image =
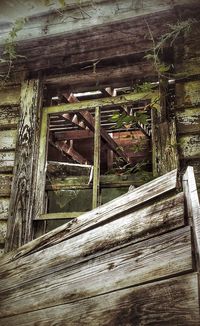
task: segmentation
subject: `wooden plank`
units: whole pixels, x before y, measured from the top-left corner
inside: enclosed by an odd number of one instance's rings
[[[16,283],[16,286],[7,290],[3,287],[1,291],[1,307],[0,318],[46,308],[78,301],[87,298],[98,296],[103,294],[133,286],[139,285],[164,278],[173,276],[177,274],[192,271],[192,254],[190,229],[186,226],[185,228],[133,245],[128,246],[111,252],[77,265],[72,266],[67,269],[61,270],[54,274],[53,278],[45,276],[19,286]],[[4,281],[6,284],[7,280],[5,277]]]
[[[130,103],[130,104],[135,101],[144,100],[148,100],[154,97],[159,94],[156,92],[151,92],[136,93],[132,93],[115,97],[109,98],[111,97],[101,99],[89,100],[85,100],[77,103],[69,104],[64,104],[57,106],[53,106],[44,108],[43,110],[47,111],[48,114],[56,114],[61,113],[59,114],[65,113],[71,111],[75,112],[83,110],[87,110],[92,109],[96,107],[100,107],[112,105],[121,105]]]
[[[93,192],[92,205],[93,209],[99,206],[100,185],[100,160],[101,140],[101,112],[99,107],[98,106],[95,110],[95,125],[94,144],[94,161],[93,180]]]
[[[180,276],[169,279],[117,291],[92,298],[81,300],[81,302],[66,304],[49,308],[43,310],[39,310],[1,319],[0,326],[31,326],[37,323],[46,326],[53,324],[55,320],[62,325],[67,325],[74,326],[81,325],[86,326],[90,325],[94,326],[101,325],[109,326],[136,325],[147,325],[150,323],[153,325],[164,325],[177,326],[177,324],[184,326],[198,326],[200,321],[199,316],[198,291],[198,280],[196,272]]]
[[[200,208],[197,189],[195,180],[194,171],[193,167],[189,166],[188,167],[183,177],[183,187],[187,205],[188,216],[190,219],[191,223],[193,227],[194,236],[195,244],[195,252],[197,260],[197,265],[199,270],[200,268]]]
[[[93,166],[82,164],[77,164],[61,162],[48,161],[47,168],[47,172],[49,177],[54,179],[55,178],[66,178],[66,182],[70,179],[74,180],[73,179],[78,181],[78,178],[70,178],[70,176],[88,176],[85,178],[80,178],[87,181],[85,182],[88,183],[88,178],[90,174],[91,168]]]
[[[32,227],[33,225],[32,220],[34,212],[35,181],[35,177],[37,160],[37,150],[39,135],[39,119],[40,111],[39,113],[41,99],[39,98],[40,92],[40,84],[39,80],[30,80],[23,83],[21,94],[21,106],[20,119],[17,142],[14,174],[13,183],[11,194],[9,214],[8,225],[7,240],[5,248],[8,251],[18,247],[31,240],[32,238]]]
[[[8,212],[10,199],[8,198],[0,198],[0,220],[7,220],[8,216]]]
[[[198,108],[190,108],[181,110],[177,110],[176,112],[177,126],[177,130],[179,134],[184,134],[191,133],[196,134],[200,133],[200,107]]]
[[[35,240],[17,250],[6,257],[5,256],[5,261],[14,259],[16,255],[19,257],[25,253],[27,254],[36,250],[38,251],[47,246],[50,246],[66,239],[85,232],[92,227],[97,227],[103,223],[108,222],[110,218],[125,212],[158,197],[160,195],[176,189],[177,183],[177,170],[173,170],[165,175],[150,182],[138,188],[133,191],[121,196],[114,200],[93,210],[82,215],[77,219],[75,219],[70,223],[57,228]]]
[[[178,139],[178,142],[180,150],[180,158],[183,159],[199,159],[200,155],[200,133],[199,135],[195,134],[197,135],[180,135]]]
[[[0,245],[4,244],[5,242],[6,235],[7,229],[7,221],[0,220]]]
[[[0,107],[0,129],[7,128],[16,128],[17,126],[19,115],[19,106],[2,106],[4,107]]]
[[[3,197],[10,196],[11,192],[11,188],[12,180],[13,175],[9,174],[0,174],[0,197]]]
[[[15,130],[0,130],[0,151],[11,150],[15,150],[16,145],[17,131]]]
[[[61,213],[49,213],[40,215],[40,217],[36,220],[52,220],[57,219],[55,220],[60,219],[70,219],[75,218],[85,213],[83,212],[65,212]]]
[[[3,151],[1,152],[0,153],[0,172],[4,172],[4,173],[8,172],[12,172],[13,170],[14,165],[15,153],[14,151]]]
[[[55,132],[54,135],[55,139],[59,141],[66,140],[74,140],[88,138],[93,138],[94,136],[93,132],[89,130],[77,130],[75,131],[71,131]]]
[[[138,242],[177,228],[184,225],[184,217],[183,194],[177,196],[170,198],[159,203],[153,204],[146,208],[123,215],[109,223],[76,236],[75,237],[59,243],[56,247],[48,247],[43,251],[37,252],[37,255],[28,255],[18,252],[18,257],[21,257],[21,268],[16,271],[16,261],[10,262],[9,266],[5,263],[10,260],[14,259],[14,255],[5,257],[1,261],[1,266],[0,275],[3,280],[4,272],[10,270],[9,275],[14,277],[8,281],[9,287],[16,282],[19,284],[35,278],[41,276],[48,274],[47,265],[50,267],[52,272],[56,272],[58,269],[65,268],[83,261],[89,259],[91,255],[101,255],[106,249],[106,252],[119,245]],[[30,263],[33,269],[30,272]]]
[[[200,103],[200,97],[199,93],[200,87],[200,81],[196,80],[197,81],[191,81],[183,83],[177,83],[176,86],[176,106],[179,107],[194,107],[199,105]]]
[[[12,105],[16,105],[20,103],[20,87],[13,87],[12,85],[12,88],[1,88],[0,91],[0,106]]]

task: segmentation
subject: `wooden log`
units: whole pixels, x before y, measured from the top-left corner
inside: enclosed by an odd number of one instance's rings
[[[122,247],[128,244],[133,244],[180,227],[184,225],[184,215],[183,194],[178,195],[141,209],[115,219],[111,222],[86,232],[66,241],[60,243],[53,247],[47,248],[43,251],[37,252],[37,255],[21,256],[17,270],[15,261],[5,265],[1,265],[0,274],[2,282],[0,280],[0,287],[6,287],[4,282],[5,272],[9,279],[6,286],[11,287],[17,282],[19,286],[38,277],[46,275],[49,273],[47,266],[54,272],[74,265],[94,257],[101,256],[103,253],[111,251],[118,246]],[[32,267],[30,271],[30,264]]]
[[[12,172],[13,170],[14,165],[15,153],[14,151],[4,151],[0,152],[0,172],[9,173],[7,172]]]
[[[188,167],[183,177],[183,186],[187,207],[188,217],[190,218],[191,224],[193,227],[195,246],[195,251],[197,262],[197,266],[199,271],[200,269],[200,208],[198,196],[193,167],[189,166]]]
[[[181,325],[186,326],[191,325],[196,326],[200,323],[199,314],[198,291],[198,278],[196,273],[189,274],[180,276],[143,285],[136,287],[132,287],[92,298],[85,299],[80,302],[73,303],[56,306],[46,309],[27,313],[1,319],[0,326],[31,326],[37,323],[46,326],[50,325],[57,320],[62,325],[67,325],[74,326],[81,325],[86,326],[91,325],[95,326],[100,325],[110,326],[137,325],[147,325],[151,322],[154,325],[162,325],[166,323],[171,326]]]
[[[0,130],[0,141],[1,139],[0,146],[0,151],[11,150],[15,150],[16,144],[17,131],[15,130]]]
[[[7,220],[8,216],[8,212],[10,199],[8,198],[0,198],[0,220]]]
[[[137,285],[182,273],[192,271],[192,253],[190,227],[186,227],[137,244],[126,246],[110,252],[95,258],[91,257],[91,259],[85,262],[54,273],[54,277],[50,278],[45,276],[26,283],[22,285],[15,284],[14,288],[10,288],[6,291],[6,286],[1,288],[1,293],[0,297],[1,303],[1,308],[0,317],[10,316],[36,310],[81,300],[83,299]],[[9,281],[4,277],[5,284]],[[50,269],[46,266],[46,267],[51,274]]]
[[[37,161],[37,156],[39,137],[39,127],[40,103],[41,99],[39,98],[40,92],[40,82],[36,80],[25,81],[22,87],[21,98],[21,109],[17,143],[13,184],[11,194],[10,206],[8,223],[8,227],[6,247],[6,251],[8,251],[18,247],[32,239],[32,227],[33,225],[32,220],[34,212],[35,184],[35,177]]]
[[[177,127],[177,132],[180,134],[188,134],[188,133],[192,134],[196,134],[200,133],[200,107],[198,108],[190,108],[176,111]]]
[[[194,135],[180,135],[178,141],[178,143],[180,151],[180,158],[183,159],[199,159],[200,155],[200,135],[198,134]]]
[[[20,87],[13,87],[12,85],[12,88],[1,88],[0,91],[0,106],[18,105],[19,105],[20,101]]]
[[[25,253],[27,254],[35,251],[36,250],[38,251],[42,249],[47,246],[50,246],[80,233],[83,233],[92,227],[97,227],[103,223],[107,222],[116,215],[124,214],[131,209],[133,210],[136,207],[158,197],[162,194],[165,194],[176,189],[177,183],[177,170],[173,170],[165,175],[142,186],[129,193],[122,196],[112,201],[93,210],[82,215],[78,219],[74,219],[71,224],[71,221],[69,224],[63,225],[45,235],[42,236],[38,239],[33,240],[32,242],[22,247],[9,255],[4,257],[4,262],[15,259],[15,257],[19,257]]]
[[[0,129],[11,128],[13,128],[12,129],[17,127],[18,120],[19,114],[19,107],[17,106],[13,106],[9,105],[11,106],[6,106],[0,107]]]
[[[13,175],[9,174],[0,174],[0,197],[5,197],[10,196],[11,192],[11,187]]]

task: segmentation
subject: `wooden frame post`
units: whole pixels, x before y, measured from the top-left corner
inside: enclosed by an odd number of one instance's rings
[[[32,240],[33,229],[33,225],[32,221],[34,216],[36,184],[37,184],[36,177],[38,157],[40,122],[40,112],[42,96],[42,85],[40,80],[27,80],[22,84],[21,93],[21,109],[18,130],[18,136],[17,140],[15,162],[13,174],[14,174],[11,193],[8,222],[6,243],[5,246],[5,251],[9,251],[15,249]]]
[[[100,144],[101,146],[100,127],[101,129],[100,122],[101,118],[100,117],[100,108],[98,107],[96,107],[95,112],[95,126],[94,145],[94,161],[93,180],[93,194],[92,207],[95,208],[98,206],[99,202],[99,198],[100,182]]]

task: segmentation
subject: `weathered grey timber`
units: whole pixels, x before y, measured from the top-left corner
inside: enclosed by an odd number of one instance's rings
[[[41,101],[40,82],[37,80],[32,80],[23,83],[21,94],[21,109],[16,150],[14,173],[11,196],[9,211],[7,239],[5,248],[7,251],[16,248],[32,239],[32,221],[34,213],[35,180],[36,166],[36,161],[38,149],[39,133],[39,120],[40,110],[38,110]]]
[[[175,194],[177,183],[177,175],[175,170],[153,181],[118,198],[118,202],[123,206],[119,213],[119,208],[115,210],[117,199],[77,218],[75,223],[68,223],[63,227],[27,244],[13,253],[9,253],[1,259],[0,278],[0,325],[33,325],[37,322],[42,325],[51,325],[56,320],[62,325],[114,325],[150,325],[150,323],[161,325],[168,323],[172,325],[198,325],[200,321],[199,311],[198,290],[197,258],[192,255],[193,248],[192,231],[196,244],[199,240],[196,222],[190,226],[190,220],[196,221],[200,219],[199,211],[192,208],[196,204],[192,194],[195,189],[195,183],[193,178],[191,189],[190,182],[184,177],[184,183],[189,182],[184,188],[186,197],[190,202],[189,213],[189,221],[185,212],[183,193]],[[107,212],[106,219],[101,216],[97,217],[97,211]],[[59,241],[52,243],[52,236],[53,232]],[[189,168],[187,172],[194,178],[193,171]],[[41,245],[46,236],[45,250]],[[63,236],[63,231],[68,229],[68,236]],[[108,213],[112,206],[112,216]],[[84,219],[88,227],[84,226]]]

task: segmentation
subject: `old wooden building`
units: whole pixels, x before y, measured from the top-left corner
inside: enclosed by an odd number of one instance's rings
[[[0,325],[128,325],[200,325],[199,284],[200,214],[199,201],[200,183],[200,0],[144,0],[20,1],[13,0],[0,2],[0,205]]]

